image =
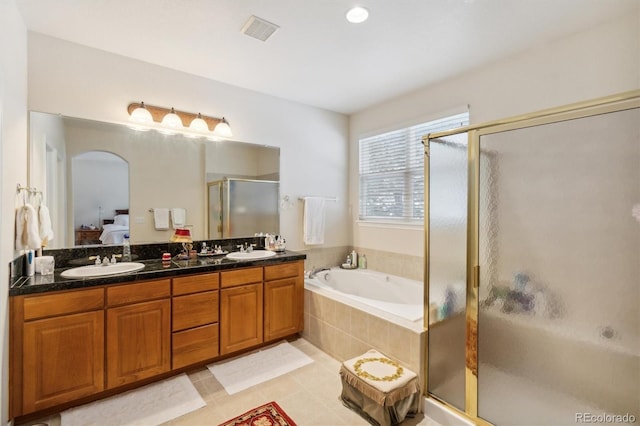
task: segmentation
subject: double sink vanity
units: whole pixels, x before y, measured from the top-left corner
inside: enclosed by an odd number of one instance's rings
[[[117,393],[281,339],[295,335],[303,329],[304,255],[290,252],[276,254],[256,252],[222,257],[179,261],[141,260],[142,269],[126,273],[87,276],[79,279],[66,279],[58,269],[53,276],[37,276],[13,281],[10,293],[10,418],[55,411]]]

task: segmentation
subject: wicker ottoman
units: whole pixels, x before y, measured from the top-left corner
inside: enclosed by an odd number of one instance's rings
[[[355,411],[372,424],[384,426],[399,424],[408,416],[411,417],[420,411],[420,389],[417,374],[403,367],[375,350],[371,350],[362,355],[344,362],[341,367],[340,372],[342,383],[341,399],[344,405]]]

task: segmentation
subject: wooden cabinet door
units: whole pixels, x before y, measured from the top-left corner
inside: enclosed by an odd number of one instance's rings
[[[101,310],[33,321],[24,324],[23,351],[23,412],[28,413],[70,401],[102,391],[104,387],[104,311]]]
[[[303,326],[303,308],[304,298],[303,279],[296,277],[273,281],[264,282],[264,340],[268,341],[288,336],[296,333],[302,330]]]
[[[140,303],[107,309],[107,389],[130,383],[162,373],[170,370],[171,312],[170,299],[161,299],[155,301]]]
[[[263,342],[263,285],[260,283],[222,289],[220,293],[220,354],[223,355],[254,346]]]

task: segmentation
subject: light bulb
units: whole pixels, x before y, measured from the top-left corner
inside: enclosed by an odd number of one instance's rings
[[[140,123],[149,123],[154,122],[151,113],[146,108],[143,101],[140,106],[131,112],[130,119],[132,121]]]
[[[206,122],[202,117],[200,113],[198,113],[198,116],[194,119],[192,121],[189,126],[189,129],[194,131],[201,132],[208,132],[209,130],[208,126]]]
[[[232,137],[232,134],[228,121],[223,117],[219,123],[215,126],[214,133],[219,136],[228,138]]]
[[[184,127],[180,118],[175,112],[174,108],[172,107],[169,113],[164,116],[161,124],[165,127],[173,129],[179,129]]]

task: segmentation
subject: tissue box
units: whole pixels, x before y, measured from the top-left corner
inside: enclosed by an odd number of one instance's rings
[[[42,275],[48,275],[53,274],[55,267],[55,260],[53,256],[41,256],[35,258],[35,272]]]

